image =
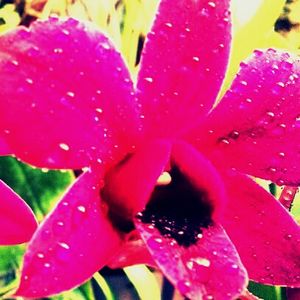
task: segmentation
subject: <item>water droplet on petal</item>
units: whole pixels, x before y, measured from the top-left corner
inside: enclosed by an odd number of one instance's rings
[[[184,295],[188,294],[190,292],[191,288],[191,283],[189,281],[185,280],[182,280],[178,282],[177,285],[178,290]]]
[[[81,205],[77,207],[77,210],[83,213],[87,212],[86,211],[86,208],[83,206]]]
[[[58,244],[63,248],[68,250],[69,248],[70,250],[70,247],[67,243],[63,242],[59,242]]]
[[[153,78],[151,77],[145,77],[144,80],[150,83],[153,83]]]
[[[41,259],[42,259],[46,256],[42,253],[40,251],[38,254],[37,252],[37,257]]]
[[[59,146],[62,150],[67,151],[70,149],[69,145],[68,145],[65,143],[60,143]]]
[[[291,240],[292,239],[292,235],[290,234],[288,234],[284,236],[286,240]]]
[[[33,80],[30,78],[26,78],[26,80],[25,80],[28,84],[32,85],[33,84]]]
[[[52,50],[54,51],[53,52],[57,54],[59,54],[63,53],[63,49],[61,48],[56,48]]]
[[[70,96],[68,97],[74,98],[75,97],[75,93],[71,91],[69,91],[67,92],[67,96]]]
[[[155,249],[159,250],[162,249],[163,245],[163,239],[159,237],[153,237],[149,239],[148,242],[149,247]]]
[[[216,3],[212,1],[209,1],[208,4],[210,7],[215,8],[216,7]]]

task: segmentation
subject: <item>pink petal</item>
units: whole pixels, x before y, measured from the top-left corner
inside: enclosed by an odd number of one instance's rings
[[[199,236],[197,244],[186,248],[178,245],[175,240],[161,236],[155,228],[136,220],[136,225],[147,245],[151,254],[158,265],[163,272],[168,278],[180,291],[184,295],[192,299],[219,299],[217,300],[233,299],[241,293],[246,288],[247,282],[247,274],[243,266],[233,245],[220,225],[215,225],[203,230],[203,236]]]
[[[80,176],[51,214],[46,219],[34,236],[30,244],[25,257],[20,286],[15,295],[26,297],[42,297],[59,293],[65,290],[70,289],[84,282],[107,263],[112,255],[116,252],[120,244],[119,235],[112,227],[106,216],[104,205],[99,197],[99,192],[101,185],[101,181],[92,172],[88,172]]]
[[[156,265],[146,246],[144,242],[141,238],[138,232],[136,230],[127,235],[127,236],[119,250],[112,258],[110,262],[107,265],[111,268],[122,268],[138,264],[145,264],[149,266],[155,267]]]
[[[10,188],[6,184],[0,180],[0,241],[0,245],[7,245],[18,244],[23,243],[29,241],[32,235],[37,227],[37,223],[33,214],[31,210],[27,204]]]
[[[221,102],[204,123],[190,134],[190,139],[198,138],[194,143],[206,153],[219,162],[236,168],[245,173],[273,181],[280,185],[284,184],[296,186],[300,185],[300,103],[297,99],[300,95],[299,88],[300,62],[298,58],[293,58],[288,54],[270,49],[266,52],[256,51],[251,59],[241,65],[241,70]]]
[[[265,284],[289,286],[295,286],[300,287],[300,262],[299,258],[300,248],[300,228],[281,204],[272,197],[272,196],[246,176],[228,172],[223,178],[227,188],[229,201],[225,213],[224,227],[230,238],[236,247],[243,263],[247,269],[250,279]]]
[[[143,110],[145,125],[150,134],[157,136],[174,136],[180,131],[189,127],[197,120],[201,114],[205,114],[211,107],[215,100],[224,76],[228,59],[230,40],[229,1],[188,0],[184,1],[163,0],[160,5],[157,17],[151,32],[148,34],[146,44],[142,56],[141,69],[139,74],[137,87],[140,93],[139,98],[143,106]]]
[[[123,153],[132,143],[138,129],[139,119],[133,94],[132,83],[125,65],[120,55],[113,47],[108,39],[90,25],[81,23],[73,19],[61,20],[53,18],[46,21],[36,22],[28,29],[21,27],[5,35],[0,38],[0,63],[1,71],[0,78],[2,85],[0,93],[0,133],[4,135],[9,145],[17,156],[23,160],[40,167],[57,168],[79,168],[90,165],[90,160],[102,160],[113,155],[111,152]]]
[[[184,175],[193,186],[198,189],[201,193],[205,192],[208,196],[211,205],[213,209],[213,213],[212,217],[214,221],[219,221],[223,214],[223,210],[226,202],[227,202],[227,198],[221,176],[218,173],[218,172],[208,159],[198,151],[190,145],[184,142],[175,142],[172,150],[171,161]],[[216,189],[216,185],[218,188]]]
[[[3,156],[10,155],[12,152],[9,147],[6,141],[4,140],[6,139],[0,136],[0,155]]]
[[[163,140],[156,140],[144,144],[136,149],[135,153],[128,157],[107,174],[105,180],[106,183],[102,193],[105,198],[110,204],[110,209],[114,210],[117,214],[125,215],[131,218],[135,216],[140,211],[144,209],[145,205],[149,199],[159,177],[164,170],[169,161],[171,148],[171,143]]]

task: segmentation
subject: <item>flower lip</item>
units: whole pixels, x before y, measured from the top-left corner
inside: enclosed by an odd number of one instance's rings
[[[212,214],[213,208],[208,199],[208,193],[194,186],[175,165],[170,171],[171,181],[169,184],[156,186],[148,203],[145,210],[137,215],[137,218],[143,222],[158,229],[161,234],[166,237],[175,239],[180,246],[188,247],[196,243],[199,238],[202,234],[202,228],[208,228],[212,223]]]

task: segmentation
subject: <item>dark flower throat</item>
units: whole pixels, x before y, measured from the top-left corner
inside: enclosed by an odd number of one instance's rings
[[[208,198],[206,193],[198,189],[190,183],[188,179],[181,173],[177,167],[173,167],[170,173],[172,180],[168,185],[157,186],[152,193],[151,199],[148,203],[145,210],[136,217],[146,224],[151,224],[155,226],[163,236],[175,239],[180,246],[188,247],[196,243],[202,233],[202,228],[208,228],[212,223],[211,215],[212,213],[212,208],[209,204]]]

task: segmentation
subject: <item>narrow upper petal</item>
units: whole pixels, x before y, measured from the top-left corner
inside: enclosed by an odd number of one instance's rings
[[[79,22],[73,19],[61,20],[53,18],[48,20],[35,22],[29,29],[21,27],[5,35],[0,38],[0,65],[1,69],[0,78],[2,85],[0,93],[0,136],[3,136],[15,155],[24,160],[39,167],[58,168],[79,168],[90,165],[90,160],[102,160],[114,154],[110,152],[122,152],[126,148],[131,145],[138,129],[139,117],[133,94],[132,83],[125,65],[120,55],[114,48],[108,39],[90,25]]]
[[[246,176],[228,172],[224,177],[224,181],[226,185],[228,193],[228,203],[225,213],[225,220],[223,225],[227,233],[237,249],[242,261],[248,272],[250,279],[265,284],[289,286],[300,286],[300,262],[299,258],[300,248],[300,228],[281,204],[262,188]]]
[[[247,287],[247,274],[240,260],[235,248],[220,225],[215,224],[203,230],[203,234],[199,236],[198,242],[195,245],[188,247],[179,246],[175,240],[163,236],[152,226],[136,221],[136,225],[147,245],[149,250],[157,264],[170,281],[177,287],[182,294],[192,299],[211,299],[226,300],[233,299],[240,294]]]
[[[2,181],[0,179],[0,241],[0,245],[7,245],[18,244],[23,243],[29,241],[37,227],[37,222],[32,211],[26,203],[10,188]]]
[[[193,186],[201,193],[206,196],[202,198],[208,198],[209,204],[213,209],[212,219],[219,222],[223,214],[223,209],[227,201],[227,197],[221,177],[212,163],[204,156],[192,146],[184,142],[176,142],[172,148],[171,163],[174,164]]]
[[[171,149],[171,144],[169,141],[161,140],[156,140],[144,144],[136,149],[134,153],[121,162],[109,172],[106,174],[105,181],[106,183],[102,191],[102,195],[110,204],[110,209],[120,217],[126,215],[128,219],[134,217],[139,211],[143,210],[152,193],[156,184],[157,180],[169,162]]]
[[[188,0],[182,1],[162,0],[152,30],[147,37],[146,44],[142,55],[141,68],[139,73],[137,86],[139,94],[139,99],[142,105],[145,125],[150,135],[173,136],[178,134],[178,130],[182,130],[190,126],[203,114],[209,110],[214,102],[223,79],[228,59],[230,40],[229,1]]]
[[[101,186],[101,182],[92,172],[87,172],[80,176],[50,215],[46,219],[34,236],[25,255],[20,286],[16,293],[19,296],[36,298],[59,293],[63,291],[74,287],[82,283],[92,276],[92,274],[104,266],[118,249],[120,241],[118,233],[113,229],[110,223],[106,218],[105,209],[99,197],[99,191]]]
[[[205,122],[190,133],[189,140],[194,140],[195,144],[213,158],[224,164],[234,167],[245,173],[273,181],[280,185],[300,185],[300,179],[300,103],[298,99],[300,94],[299,90],[300,60],[287,54],[270,49],[264,52],[258,51],[246,62],[241,64],[241,68],[229,91],[225,95],[222,101],[212,112]]]

